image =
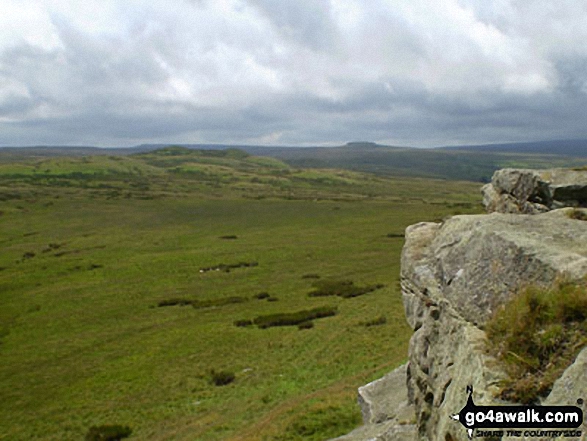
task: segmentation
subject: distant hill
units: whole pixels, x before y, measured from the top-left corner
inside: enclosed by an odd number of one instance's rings
[[[579,139],[575,140],[560,140],[533,142],[497,144],[457,146],[452,146],[442,147],[442,149],[453,150],[471,150],[489,152],[531,153],[564,155],[564,156],[587,157],[587,139]]]
[[[339,168],[390,176],[413,176],[488,182],[496,169],[509,167],[530,168],[571,167],[587,164],[587,140],[534,143],[490,145],[482,146],[466,146],[426,149],[403,147],[385,146],[372,143],[351,143],[338,147],[286,148],[272,147],[262,147],[242,148],[252,154],[277,158],[294,167],[315,168]]]
[[[333,168],[372,173],[385,176],[405,176],[488,182],[496,169],[509,167],[529,168],[575,167],[587,165],[587,140],[552,141],[468,146],[451,146],[435,148],[417,148],[381,145],[372,142],[354,141],[338,147],[316,147],[264,146],[213,144],[182,144],[178,146],[189,149],[212,151],[238,149],[252,155],[271,157],[284,162],[292,167],[305,168]],[[167,144],[145,144],[128,148],[64,147],[53,147],[0,148],[0,162],[10,162],[25,157],[77,156],[104,155],[116,156],[150,152],[168,146]]]

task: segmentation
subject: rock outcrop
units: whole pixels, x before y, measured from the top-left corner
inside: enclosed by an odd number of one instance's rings
[[[361,441],[365,440],[378,441],[417,441],[417,432],[415,422],[414,406],[408,403],[407,384],[407,365],[403,365],[383,377],[359,388],[358,399],[365,425],[346,435],[338,438],[334,441]]]
[[[488,212],[534,214],[568,206],[579,207],[587,207],[587,170],[583,169],[574,170],[564,169],[537,170],[523,169],[503,169],[495,172],[491,182],[482,188],[483,202]]]
[[[377,440],[464,441],[468,439],[467,431],[450,416],[460,410],[466,404],[466,387],[472,384],[474,401],[478,405],[506,404],[498,398],[500,382],[508,377],[498,361],[488,354],[484,326],[493,312],[511,298],[519,289],[531,284],[548,286],[561,277],[572,280],[583,279],[587,274],[587,222],[569,217],[574,208],[555,209],[562,204],[578,206],[587,203],[587,172],[580,181],[575,172],[549,171],[504,170],[495,174],[492,185],[501,200],[493,204],[493,209],[538,215],[495,213],[484,215],[455,216],[442,223],[421,223],[408,227],[402,257],[401,272],[402,292],[407,320],[414,332],[410,342],[407,367],[401,367],[387,376],[360,389],[359,394],[365,425],[337,441]],[[580,402],[587,416],[587,405],[578,399],[587,400],[587,347],[556,382],[543,404],[575,405]],[[581,441],[587,441],[587,424],[583,422]],[[503,440],[536,440],[544,438],[503,438]],[[514,208],[503,210],[510,202]],[[405,387],[397,385],[405,380]]]
[[[479,405],[499,404],[498,393],[500,382],[507,378],[498,361],[486,353],[484,325],[493,311],[508,300],[520,288],[529,284],[551,285],[557,277],[564,276],[570,279],[579,279],[587,275],[587,222],[571,219],[567,216],[569,208],[536,215],[495,214],[471,216],[455,216],[443,224],[423,223],[408,227],[402,259],[402,289],[407,319],[414,331],[410,344],[407,380],[409,402],[414,403],[420,440],[440,441],[467,439],[467,433],[449,416],[462,408],[466,399],[465,392],[467,385],[473,385],[475,403]],[[571,395],[567,394],[558,404],[575,404],[575,400],[587,396],[587,382],[582,383],[578,376],[569,374],[573,379],[573,403],[568,403]],[[573,365],[566,372],[582,370]],[[547,400],[554,400],[555,388]]]

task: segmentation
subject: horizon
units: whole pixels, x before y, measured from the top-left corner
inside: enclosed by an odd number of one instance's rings
[[[536,141],[501,142],[477,144],[437,145],[433,146],[423,147],[404,145],[386,145],[371,141],[349,141],[343,144],[321,145],[290,145],[268,144],[216,143],[194,143],[190,142],[158,143],[146,143],[124,146],[110,146],[86,145],[79,143],[74,143],[66,145],[52,144],[26,145],[0,145],[0,149],[21,148],[25,149],[44,148],[76,148],[99,149],[129,149],[145,147],[160,147],[162,148],[176,146],[190,148],[206,147],[233,148],[245,147],[250,148],[293,148],[337,148],[350,146],[354,144],[362,144],[374,146],[374,147],[429,150],[436,149],[467,148],[496,147],[530,145],[540,145],[552,143],[563,143],[582,142],[587,148],[587,138],[578,138],[574,139],[552,139]]]

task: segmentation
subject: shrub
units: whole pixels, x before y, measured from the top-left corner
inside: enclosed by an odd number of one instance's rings
[[[172,298],[170,299],[162,300],[158,302],[158,306],[160,307],[173,306],[178,305],[183,306],[187,305],[192,304],[192,300],[181,298]]]
[[[234,240],[238,238],[236,235],[226,235],[224,236],[220,236],[220,239],[230,240]]]
[[[405,234],[403,233],[389,233],[385,236],[388,238],[404,238],[405,236]]]
[[[325,306],[312,309],[313,310],[304,310],[291,313],[282,313],[259,316],[253,320],[254,324],[263,329],[276,326],[294,326],[304,322],[310,321],[316,319],[337,315],[337,311],[336,307]]]
[[[314,323],[311,321],[306,321],[298,324],[298,329],[302,330],[306,329],[310,329],[314,327]]]
[[[369,285],[361,287],[354,285],[354,282],[350,280],[326,280],[322,281],[318,281],[313,284],[314,290],[307,294],[311,297],[333,296],[335,295],[344,298],[350,298],[355,297],[369,293],[381,288],[385,286],[381,284]]]
[[[218,386],[222,386],[227,385],[231,383],[235,380],[235,373],[228,371],[221,370],[223,371],[215,371],[213,368],[210,372],[211,377],[211,381],[214,385]]]
[[[238,327],[245,327],[253,325],[253,324],[252,320],[246,319],[242,319],[234,321],[234,325]]]
[[[318,274],[310,273],[308,274],[304,274],[302,277],[302,279],[320,279],[320,276]]]
[[[506,371],[511,379],[504,383],[501,394],[502,398],[527,404],[536,402],[539,397],[549,393],[553,383],[572,362],[581,348],[587,344],[587,288],[585,284],[564,282],[559,281],[551,288],[528,287],[497,311],[487,324],[486,328],[491,352],[503,361]]]
[[[258,300],[266,299],[270,297],[270,294],[266,292],[261,292],[255,295],[254,296],[255,299],[260,299]]]
[[[117,441],[121,440],[130,436],[132,432],[131,428],[127,426],[117,425],[103,425],[99,426],[92,426],[88,431],[85,437],[85,441]]]

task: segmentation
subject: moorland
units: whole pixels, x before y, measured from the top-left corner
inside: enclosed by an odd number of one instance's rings
[[[416,222],[441,220],[450,215],[481,212],[478,182],[385,176],[341,169],[299,168],[273,158],[253,156],[239,149],[201,150],[171,147],[127,155],[5,155],[0,162],[0,354],[0,440],[80,440],[95,426],[119,424],[133,430],[129,439],[170,440],[321,440],[345,433],[362,422],[356,399],[356,388],[383,375],[405,361],[410,331],[405,322],[399,286],[399,261],[405,227]]]

